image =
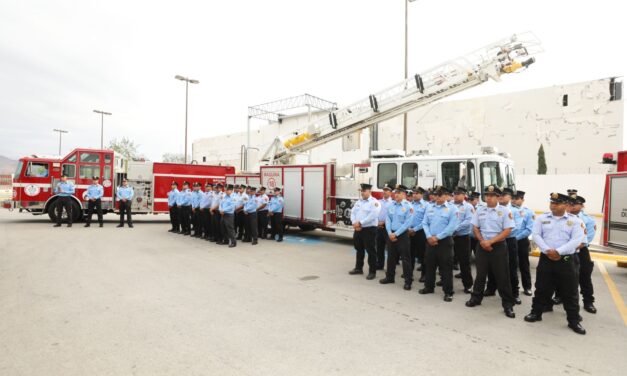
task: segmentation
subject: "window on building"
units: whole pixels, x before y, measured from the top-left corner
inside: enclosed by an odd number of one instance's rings
[[[203,156],[202,159],[203,162],[206,162],[206,156]]]
[[[95,165],[81,165],[79,169],[79,177],[82,179],[92,179],[93,177],[100,176],[100,167]]]
[[[75,178],[76,174],[76,166],[73,164],[63,164],[62,169],[62,174],[67,176],[69,178]]]
[[[569,106],[568,105],[568,95],[566,94],[562,96],[564,97],[563,98],[562,103],[563,107]]]
[[[610,101],[620,101],[622,98],[623,81],[616,81],[616,78],[612,78],[610,81]]]
[[[403,163],[401,173],[401,184],[411,189],[417,186],[418,176],[418,165],[415,163]]]
[[[476,190],[475,171],[474,163],[469,161],[456,161],[454,162],[443,162],[441,167],[442,169],[442,185],[451,190],[453,190],[457,187],[462,187],[470,191]]]
[[[480,163],[482,164],[480,166],[481,177],[482,189],[490,185],[494,185],[502,188],[504,182],[500,167],[498,162],[494,161]]]
[[[49,175],[49,164],[47,163],[35,162],[30,162],[28,165],[27,170],[25,176],[32,177],[48,177]]]
[[[377,188],[383,188],[386,184],[391,187],[395,187],[397,183],[397,167],[396,163],[382,163],[378,165],[377,182]]]
[[[81,153],[80,156],[80,162],[83,163],[99,163],[100,161],[100,154],[96,153]]]

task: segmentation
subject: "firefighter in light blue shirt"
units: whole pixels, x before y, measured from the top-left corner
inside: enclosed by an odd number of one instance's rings
[[[234,216],[237,200],[233,191],[233,185],[227,185],[226,189],[226,193],[221,200],[219,208],[221,216],[221,221],[222,233],[224,237],[222,242],[220,244],[224,245],[228,244],[231,248],[236,246],[236,241],[234,225]]]
[[[171,184],[171,189],[168,193],[168,203],[170,219],[172,228],[168,231],[177,233],[180,232],[180,226],[178,208],[177,204],[178,194],[179,196],[178,184],[175,180]]]
[[[210,208],[212,200],[213,194],[213,184],[207,182],[205,185],[205,190],[202,194],[199,206],[200,215],[201,219],[200,220],[203,234],[203,238],[208,241],[211,241],[213,237],[212,232],[211,217],[212,217]]]
[[[203,193],[201,190],[200,183],[195,181],[193,184],[193,189],[191,198],[192,216],[192,237],[196,237],[198,238],[202,237],[201,213],[200,212],[200,203],[202,199]]]
[[[378,223],[378,218],[381,207],[379,203],[371,194],[372,185],[364,183],[360,185],[360,199],[354,203],[351,212],[351,221],[354,229],[353,238],[354,247],[356,251],[356,259],[355,268],[348,273],[351,275],[356,275],[363,274],[364,261],[366,252],[368,253],[368,258],[369,272],[367,276],[368,281],[376,278],[376,266],[377,262],[376,255],[376,231]]]
[[[129,186],[126,177],[122,181],[122,186],[118,186],[116,192],[116,199],[119,205],[120,221],[119,225],[116,227],[123,227],[124,223],[124,219],[125,213],[127,218],[128,227],[132,228],[133,227],[131,211],[131,206],[132,200],[134,196],[134,192],[133,188]]]
[[[251,242],[251,245],[256,245],[258,242],[258,213],[257,211],[260,206],[259,203],[260,201],[255,197],[256,191],[256,187],[248,186],[246,194],[247,194],[247,198],[244,204],[243,211],[245,227],[244,232],[245,236],[244,237],[243,242]]]
[[[542,315],[546,308],[552,305],[551,298],[555,289],[560,292],[567,316],[568,326],[577,334],[586,334],[585,330],[580,323],[578,295],[578,276],[576,262],[576,253],[582,242],[585,231],[585,225],[578,217],[567,212],[570,196],[555,192],[550,194],[550,212],[539,215],[534,223],[532,235],[534,241],[540,250],[541,254],[536,271],[536,277],[535,290],[531,312],[525,317],[525,321],[532,322],[541,321]]]
[[[222,217],[219,209],[221,201],[224,195],[223,186],[220,182],[214,185],[214,190],[212,196],[210,207],[211,216],[212,236],[211,241],[219,244],[222,243],[223,238],[221,220]]]
[[[441,186],[436,186],[433,192],[435,199],[434,205],[427,208],[423,221],[423,227],[427,241],[427,245],[425,253],[425,287],[418,292],[421,294],[429,294],[434,292],[436,275],[436,266],[440,269],[444,294],[444,301],[451,302],[453,294],[453,257],[454,259],[453,245],[454,245],[452,236],[459,223],[458,210],[454,205],[448,202],[451,197],[451,193],[448,188]]]
[[[475,211],[474,207],[466,201],[468,191],[463,187],[457,187],[454,192],[454,198],[452,204],[457,208],[459,215],[459,223],[453,235],[454,247],[454,253],[455,257],[459,263],[460,275],[465,293],[470,294],[472,289],[473,281],[470,265],[471,240],[470,235],[472,231],[472,225],[471,221]]]
[[[392,188],[386,185],[382,189],[382,198],[378,200],[381,207],[378,218],[378,223],[376,239],[377,255],[377,270],[383,270],[385,266],[385,252],[388,239],[388,234],[385,228],[385,221],[387,214],[388,207],[393,203],[391,196]]]
[[[512,289],[512,293],[514,298],[515,304],[522,304],[519,295],[518,264],[517,235],[521,230],[523,225],[523,219],[519,209],[511,205],[511,200],[516,192],[510,188],[503,188],[499,201],[500,205],[508,208],[512,216],[514,223],[514,227],[508,236],[506,240],[508,251],[508,267]],[[487,288],[485,296],[490,296],[495,295],[497,287],[493,277],[493,270],[491,269],[488,277]]]
[[[395,190],[394,201],[388,208],[388,212],[385,225],[388,236],[388,253],[386,277],[378,281],[382,284],[395,283],[395,277],[396,265],[400,257],[402,263],[403,271],[403,275],[405,280],[404,289],[410,291],[413,280],[413,273],[412,268],[409,235],[407,231],[411,223],[414,212],[412,205],[406,199],[406,193],[408,188],[402,185],[398,185]]]
[[[186,235],[191,235],[191,220],[192,206],[192,192],[189,187],[190,183],[184,180],[182,189],[177,196],[177,204],[179,215],[179,220],[181,227],[181,234]]]
[[[466,303],[466,307],[474,307],[480,305],[484,297],[484,289],[488,272],[491,268],[501,298],[501,302],[505,315],[510,318],[515,318],[515,314],[513,309],[514,303],[509,277],[508,250],[505,240],[510,234],[514,226],[513,215],[509,209],[498,204],[499,197],[503,192],[496,186],[490,185],[485,188],[483,194],[487,205],[478,205],[472,219],[473,231],[478,242],[476,254],[476,276],[473,286],[472,296]]]
[[[520,278],[523,289],[523,294],[530,296],[532,295],[531,291],[532,285],[529,260],[530,246],[529,236],[530,236],[533,228],[533,224],[535,220],[535,215],[533,211],[527,207],[523,206],[525,193],[524,191],[517,190],[515,194],[512,198],[512,204],[514,208],[518,209],[522,219],[522,223],[521,227],[516,233],[518,260],[518,268],[520,271]]]
[[[94,208],[96,209],[99,223],[99,227],[103,227],[103,218],[102,211],[101,200],[104,194],[104,190],[102,185],[100,185],[98,176],[94,176],[92,180],[92,184],[88,187],[84,198],[88,201],[88,208],[85,227],[90,227],[91,221],[93,214]]]
[[[422,187],[414,187],[412,206],[414,210],[414,214],[409,229],[412,270],[413,272],[417,258],[420,264],[418,268],[421,272],[419,282],[424,282],[425,278],[424,272],[425,272],[424,262],[426,245],[426,238],[422,224],[426,210],[428,206],[428,202],[423,199],[425,191]]]
[[[577,256],[579,261],[579,282],[580,290],[583,300],[583,306],[584,310],[590,313],[594,314],[598,311],[594,305],[594,290],[591,277],[593,270],[594,264],[590,256],[589,245],[594,239],[596,231],[596,223],[594,219],[583,211],[584,204],[586,200],[575,192],[569,195],[571,200],[568,210],[572,214],[578,217],[583,223],[585,228],[583,240]]]
[[[268,207],[269,207],[268,215],[270,216],[271,224],[271,238],[274,239],[277,235],[276,242],[283,242],[283,225],[282,221],[283,217],[284,200],[281,194],[281,188],[275,186],[274,191],[274,196],[270,200]]]

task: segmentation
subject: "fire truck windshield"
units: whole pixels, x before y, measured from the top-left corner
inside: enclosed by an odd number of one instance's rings
[[[502,187],[504,182],[502,169],[497,161],[489,161],[487,162],[482,162],[480,166],[481,179],[482,189],[490,185],[494,185]]]
[[[22,169],[23,165],[23,162],[21,161],[19,161],[16,167],[16,169],[14,174],[14,178],[18,178],[21,174]]]

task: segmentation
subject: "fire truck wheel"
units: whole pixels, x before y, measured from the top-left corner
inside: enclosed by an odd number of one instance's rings
[[[73,201],[72,206],[73,222],[77,222],[81,217],[82,214],[81,209],[77,203]],[[48,210],[48,215],[51,221],[51,222],[55,223],[57,218],[56,207],[56,202],[54,202],[49,205]],[[63,222],[66,222],[66,219],[63,219]]]
[[[311,231],[315,229],[315,226],[311,225],[304,224],[306,225],[298,225],[299,229],[303,231]]]

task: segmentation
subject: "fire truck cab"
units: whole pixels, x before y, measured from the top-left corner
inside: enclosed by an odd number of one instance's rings
[[[13,201],[4,204],[4,206],[22,209],[35,214],[48,214],[52,221],[56,220],[55,204],[58,196],[54,194],[54,188],[64,173],[75,186],[76,192],[73,198],[73,212],[74,220],[78,220],[81,216],[85,192],[94,176],[100,176],[104,191],[102,206],[104,212],[112,210],[114,203],[113,197],[114,191],[113,179],[116,172],[115,163],[123,164],[119,158],[116,162],[113,150],[76,149],[64,157],[50,157],[34,155],[20,159],[13,178]]]

